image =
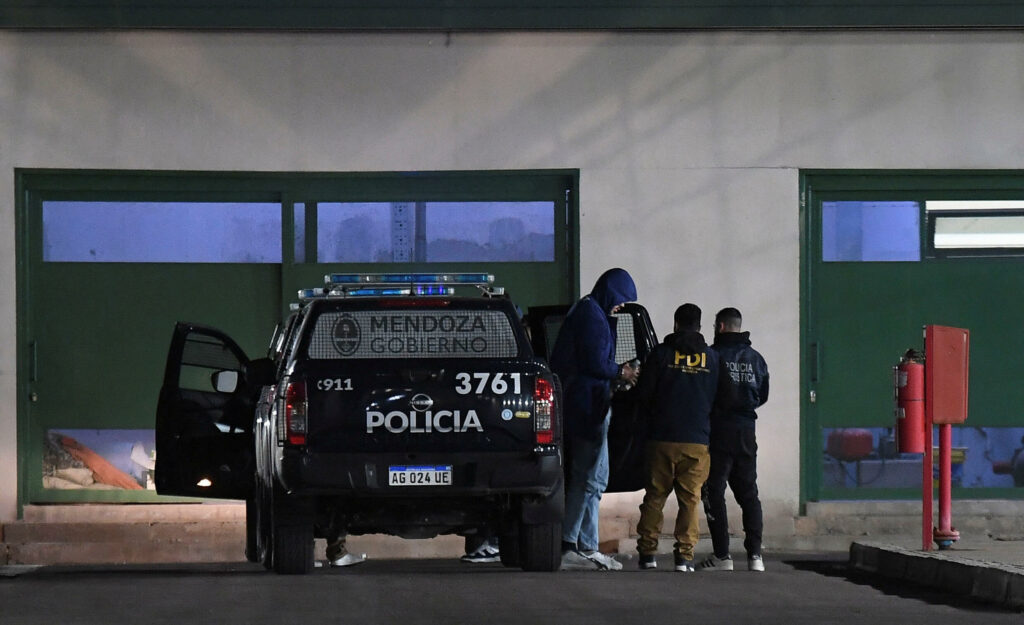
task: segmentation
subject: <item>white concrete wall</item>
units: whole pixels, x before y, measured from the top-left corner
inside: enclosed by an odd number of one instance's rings
[[[1019,168],[1024,166],[1024,34],[1008,32],[720,33],[347,34],[265,34],[0,32],[0,399],[0,521],[16,514],[14,167],[306,171],[580,168],[582,291],[609,265],[629,269],[661,335],[669,328],[672,310],[685,300],[702,305],[706,322],[720,306],[737,305],[772,370],[772,398],[761,414],[761,491],[771,515],[795,514],[799,490],[799,283],[798,168]]]

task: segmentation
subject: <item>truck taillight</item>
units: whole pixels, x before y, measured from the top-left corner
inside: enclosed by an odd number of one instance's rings
[[[540,444],[551,444],[554,440],[554,423],[555,405],[554,389],[551,382],[546,379],[538,377],[535,384],[534,397],[534,407],[536,442]]]
[[[306,444],[307,420],[307,402],[306,385],[304,381],[296,381],[288,384],[285,396],[285,409],[286,435],[288,443],[295,445],[302,445]]]

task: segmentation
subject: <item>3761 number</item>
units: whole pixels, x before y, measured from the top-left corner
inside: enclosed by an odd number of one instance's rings
[[[458,394],[465,395],[472,393],[479,395],[484,393],[488,388],[493,394],[502,395],[511,392],[518,395],[521,391],[521,373],[504,374],[500,372],[492,374],[488,372],[480,372],[474,373],[460,372],[455,375],[457,383],[455,390]]]

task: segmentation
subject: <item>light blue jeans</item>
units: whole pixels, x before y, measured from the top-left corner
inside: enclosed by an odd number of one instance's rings
[[[563,526],[563,541],[576,544],[581,551],[597,550],[599,545],[599,507],[602,495],[608,484],[609,468],[607,435],[610,418],[610,410],[600,427],[599,436],[593,440],[574,437],[570,439],[570,475],[567,487],[565,516]]]

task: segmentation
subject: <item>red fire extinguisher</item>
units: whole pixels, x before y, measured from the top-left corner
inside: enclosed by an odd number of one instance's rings
[[[902,453],[924,453],[925,422],[924,390],[925,370],[923,354],[910,348],[901,358],[899,363],[894,369],[894,380],[896,403],[897,437],[898,450]]]

